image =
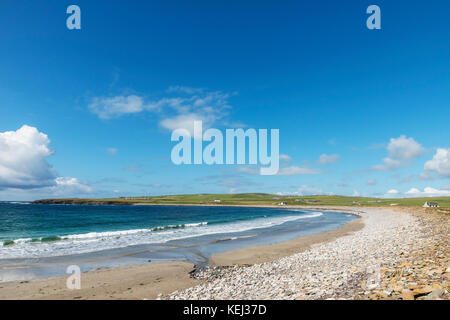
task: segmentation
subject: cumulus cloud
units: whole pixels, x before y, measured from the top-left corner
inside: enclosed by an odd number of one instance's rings
[[[290,166],[283,168],[279,169],[278,175],[286,176],[303,175],[319,174],[323,172],[322,171],[317,169],[307,168],[295,166]]]
[[[286,162],[290,162],[292,159],[289,155],[285,154],[280,154],[279,157],[279,159]]]
[[[89,105],[89,110],[100,118],[103,119],[108,119],[122,116],[122,115],[138,113],[144,110],[144,102],[143,98],[135,95],[130,95],[128,96],[102,97],[95,97]]]
[[[47,135],[38,131],[36,128],[25,125],[16,131],[0,132],[0,189],[11,188],[37,188],[55,185],[55,172],[47,161],[47,158],[53,153],[49,146],[50,141]]]
[[[39,132],[37,128],[25,125],[15,131],[0,132],[0,190],[12,194],[19,196],[19,194],[30,194],[36,190],[41,194],[56,195],[78,193],[88,193],[92,192],[92,188],[82,183],[75,178],[67,177],[58,177],[55,171],[46,160],[54,153],[50,148],[50,140],[46,134]]]
[[[418,197],[425,197],[444,196],[450,196],[450,192],[449,190],[441,189],[436,189],[431,187],[427,187],[422,191],[420,191],[420,190],[416,188],[412,188],[404,194],[411,196]]]
[[[236,169],[238,172],[247,174],[252,175],[259,175],[260,173],[260,168],[256,166],[237,166]]]
[[[433,178],[433,176],[428,172],[423,172],[418,175],[418,177],[419,179],[424,181],[428,180],[432,180]]]
[[[196,139],[202,139],[202,134],[194,132],[194,121],[202,121],[202,125],[203,131],[207,128],[211,127],[215,120],[216,119],[210,118],[206,118],[199,114],[183,114],[173,117],[164,119],[160,121],[160,125],[164,128],[172,131],[180,128],[185,129]]]
[[[387,193],[389,195],[395,195],[399,194],[399,191],[395,189],[390,189],[392,190],[388,190]]]
[[[421,145],[412,138],[408,138],[404,135],[402,135],[398,138],[391,138],[387,149],[389,152],[390,158],[394,159],[409,160],[417,158],[423,153],[424,149]]]
[[[59,177],[55,179],[56,185],[52,187],[51,186],[49,190],[52,194],[56,195],[79,194],[87,194],[93,192],[93,188],[81,182],[77,178],[69,177]]]
[[[296,191],[290,192],[279,192],[276,194],[281,195],[292,195],[302,196],[321,195],[330,195],[333,193],[328,193],[323,191],[322,189],[314,186],[302,185]]]
[[[165,96],[152,100],[137,95],[106,97],[94,97],[89,105],[89,110],[100,118],[105,119],[115,118],[129,114],[135,114],[147,111],[153,112],[159,119],[159,125],[165,129],[172,130],[181,128],[189,130],[193,134],[193,122],[197,120],[202,121],[204,128],[208,128],[226,116],[231,108],[228,102],[230,94],[224,93],[220,91],[209,91],[202,89],[179,86],[171,86],[166,92]]]
[[[118,151],[118,149],[116,148],[107,148],[107,152],[111,155],[116,155]]]
[[[436,172],[439,175],[445,177],[450,177],[450,149],[438,148],[433,158],[425,163],[424,168],[425,170],[430,171]]]
[[[383,164],[373,166],[372,169],[380,171],[384,171],[395,170],[403,166],[413,159],[417,158],[423,154],[424,148],[417,142],[413,138],[409,138],[402,134],[399,138],[391,138],[389,143],[387,147],[387,151],[389,152],[389,157],[383,159]]]
[[[159,123],[161,127],[171,130],[181,128],[186,129],[193,134],[193,122],[197,120],[202,121],[204,129],[211,127],[226,116],[231,108],[228,102],[229,94],[218,91],[213,92],[183,87],[171,88],[170,92],[174,92],[180,94],[175,98],[170,99],[164,98],[150,104],[157,105],[160,110],[165,110]]]
[[[308,175],[320,174],[323,173],[322,170],[310,168],[295,166],[286,166],[288,167],[280,168],[279,170],[277,174],[277,175],[284,176]],[[259,166],[239,166],[235,169],[239,172],[252,175],[260,175],[260,170]]]
[[[378,182],[374,179],[369,179],[366,181],[367,185],[376,185],[377,183]]]
[[[329,155],[325,154],[321,154],[318,161],[321,164],[330,164],[335,162],[339,160],[340,156],[337,154],[333,154]]]
[[[399,191],[396,189],[391,189],[387,191],[383,196],[385,198],[397,198],[401,195],[400,191]]]
[[[401,161],[389,158],[384,158],[383,160],[383,164],[373,166],[374,171],[375,170],[382,171],[387,171],[394,170],[399,168],[403,165]]]

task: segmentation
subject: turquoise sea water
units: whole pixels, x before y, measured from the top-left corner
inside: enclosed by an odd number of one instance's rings
[[[43,275],[62,274],[64,264],[81,262],[85,270],[111,266],[172,260],[185,260],[200,264],[205,263],[211,254],[248,246],[280,242],[306,235],[335,229],[354,219],[351,215],[341,213],[279,208],[166,206],[90,206],[68,205],[38,205],[26,203],[0,202],[0,281],[12,280],[11,274],[28,274],[27,278]]]

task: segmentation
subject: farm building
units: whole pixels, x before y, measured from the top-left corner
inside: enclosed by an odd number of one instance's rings
[[[424,202],[426,203],[422,206],[425,208],[435,207],[439,207],[439,206],[438,202]]]

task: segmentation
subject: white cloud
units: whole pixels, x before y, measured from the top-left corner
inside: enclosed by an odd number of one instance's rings
[[[116,155],[118,151],[118,149],[116,148],[107,148],[107,152],[112,155]]]
[[[59,195],[84,194],[93,193],[93,188],[85,184],[80,182],[77,178],[69,177],[59,177],[55,179],[56,185],[50,188],[50,192],[54,195],[58,196]]]
[[[256,166],[237,166],[236,169],[239,172],[251,175],[259,175],[260,173],[260,168]]]
[[[294,166],[287,166],[289,167],[280,168],[277,174],[277,175],[284,176],[309,175],[318,174],[324,173],[321,170],[309,168]],[[239,166],[235,169],[242,173],[253,175],[260,175],[260,168],[257,166]]]
[[[326,194],[329,195],[333,193],[327,193],[325,192],[320,188],[313,186],[301,185],[296,191],[292,192],[279,192],[276,194],[281,195],[293,195],[301,196],[320,195],[324,195]]]
[[[366,181],[367,185],[376,185],[377,183],[378,182],[374,179],[369,179]]]
[[[389,152],[390,158],[394,159],[409,160],[420,157],[419,156],[423,153],[424,149],[421,145],[412,138],[408,138],[404,135],[402,135],[398,138],[391,138],[387,149]]]
[[[395,189],[390,189],[392,190],[388,190],[387,193],[389,195],[395,195],[399,194],[399,191]]]
[[[329,155],[325,154],[322,154],[319,158],[318,162],[321,164],[330,164],[335,162],[339,160],[340,156],[337,154],[333,154]]]
[[[179,86],[174,86],[167,89],[166,96],[155,100],[149,100],[137,95],[106,97],[94,97],[89,105],[89,110],[100,118],[105,119],[117,118],[124,115],[140,113],[146,111],[150,111],[156,114],[159,118],[159,125],[165,129],[172,130],[181,128],[189,130],[193,134],[193,122],[196,120],[201,120],[205,129],[210,127],[214,124],[228,115],[228,111],[231,107],[228,102],[230,95],[219,91],[209,91],[202,89]]]
[[[359,191],[355,189],[353,192],[352,196],[356,197],[360,197],[361,196]]]
[[[420,173],[418,177],[419,177],[419,179],[424,181],[428,180],[432,180],[433,178],[431,174],[427,172],[423,172],[421,173]]]
[[[421,145],[412,138],[408,138],[404,135],[402,135],[398,138],[391,138],[389,143],[387,149],[389,153],[389,157],[383,159],[383,164],[373,166],[372,169],[382,171],[395,170],[403,166],[413,159],[418,158],[423,153],[424,149]]]
[[[399,191],[396,189],[391,189],[389,190],[385,193],[383,197],[386,198],[398,198],[400,195],[400,191]]]
[[[422,191],[420,191],[420,190],[416,188],[412,188],[404,194],[417,197],[424,197],[443,196],[450,196],[450,190],[438,189],[436,189],[431,187],[427,187]]]
[[[278,175],[286,176],[303,175],[319,174],[323,171],[316,169],[307,168],[295,166],[290,166],[283,168],[279,169]]]
[[[428,171],[433,171],[442,176],[446,177],[450,177],[450,149],[438,148],[435,154],[432,159],[432,160],[427,161],[424,166],[424,169]]]
[[[46,160],[54,152],[49,148],[50,140],[46,134],[39,132],[37,128],[25,125],[16,131],[0,132],[0,189],[3,195],[8,195],[11,199],[26,198],[33,198],[39,195],[48,195],[53,196],[67,194],[89,193],[93,191],[91,187],[78,181],[78,179],[69,177],[58,177],[55,171]]]
[[[223,118],[228,115],[228,111],[231,107],[228,102],[229,94],[218,91],[211,92],[202,90],[183,87],[176,87],[169,90],[182,95],[174,99],[170,99],[164,98],[150,104],[156,105],[162,110],[169,111],[163,114],[163,118],[159,123],[161,127],[171,130],[182,128],[187,130],[193,134],[193,122],[196,120],[202,120],[204,129],[207,129]]]
[[[171,93],[174,92],[183,92],[188,94],[192,94],[199,93],[203,92],[203,89],[199,88],[193,88],[185,86],[181,86],[177,85],[178,86],[170,86],[167,90],[167,92]]]
[[[207,119],[198,114],[184,114],[175,117],[163,119],[160,123],[162,127],[172,131],[180,128],[185,129],[196,139],[202,139],[202,135],[194,135],[194,121],[202,121],[203,131],[211,126],[213,122],[213,119]]]
[[[102,119],[108,119],[122,116],[122,115],[138,113],[144,110],[144,103],[143,98],[135,95],[129,95],[129,96],[103,97],[95,97],[89,105],[89,108],[91,112],[98,115]]]
[[[285,154],[280,154],[279,156],[280,160],[288,162],[290,162],[292,159],[289,155]]]
[[[380,165],[376,165],[372,167],[374,170],[383,171],[388,171],[397,169],[401,167],[402,166],[402,162],[401,161],[389,158],[384,158],[383,160],[384,164]]]
[[[142,171],[142,168],[138,166],[131,165],[126,167],[125,166],[124,170],[132,172],[137,172]]]
[[[55,173],[51,166],[48,164],[47,159],[53,152],[49,147],[50,141],[48,136],[38,131],[36,128],[25,125],[16,131],[0,132],[0,189],[9,188],[36,188],[55,185]]]

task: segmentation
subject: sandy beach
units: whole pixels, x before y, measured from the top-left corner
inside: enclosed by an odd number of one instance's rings
[[[194,279],[189,275],[194,269],[194,264],[183,262],[169,262],[108,269],[83,273],[81,277],[81,290],[71,290],[67,289],[66,284],[67,277],[56,277],[17,282],[0,283],[0,300],[10,299],[14,300],[18,299],[23,300],[34,299],[41,300],[71,300],[75,299],[86,300],[122,299],[137,300],[145,299],[154,300],[161,294],[168,294],[176,290],[187,288],[196,285],[202,281]]]
[[[281,243],[235,250],[216,255],[211,258],[211,268],[193,273],[194,265],[184,262],[174,262],[115,268],[82,273],[81,290],[67,290],[65,277],[58,277],[0,284],[0,299],[235,299],[384,299],[426,298],[430,293],[439,299],[448,299],[449,262],[448,239],[448,215],[431,215],[399,208],[356,208],[332,207],[319,210],[335,210],[356,214],[361,217],[336,230],[304,237]],[[403,269],[415,262],[431,261],[407,272]],[[418,259],[417,255],[425,252],[428,256]],[[417,274],[423,269],[430,274]]]

